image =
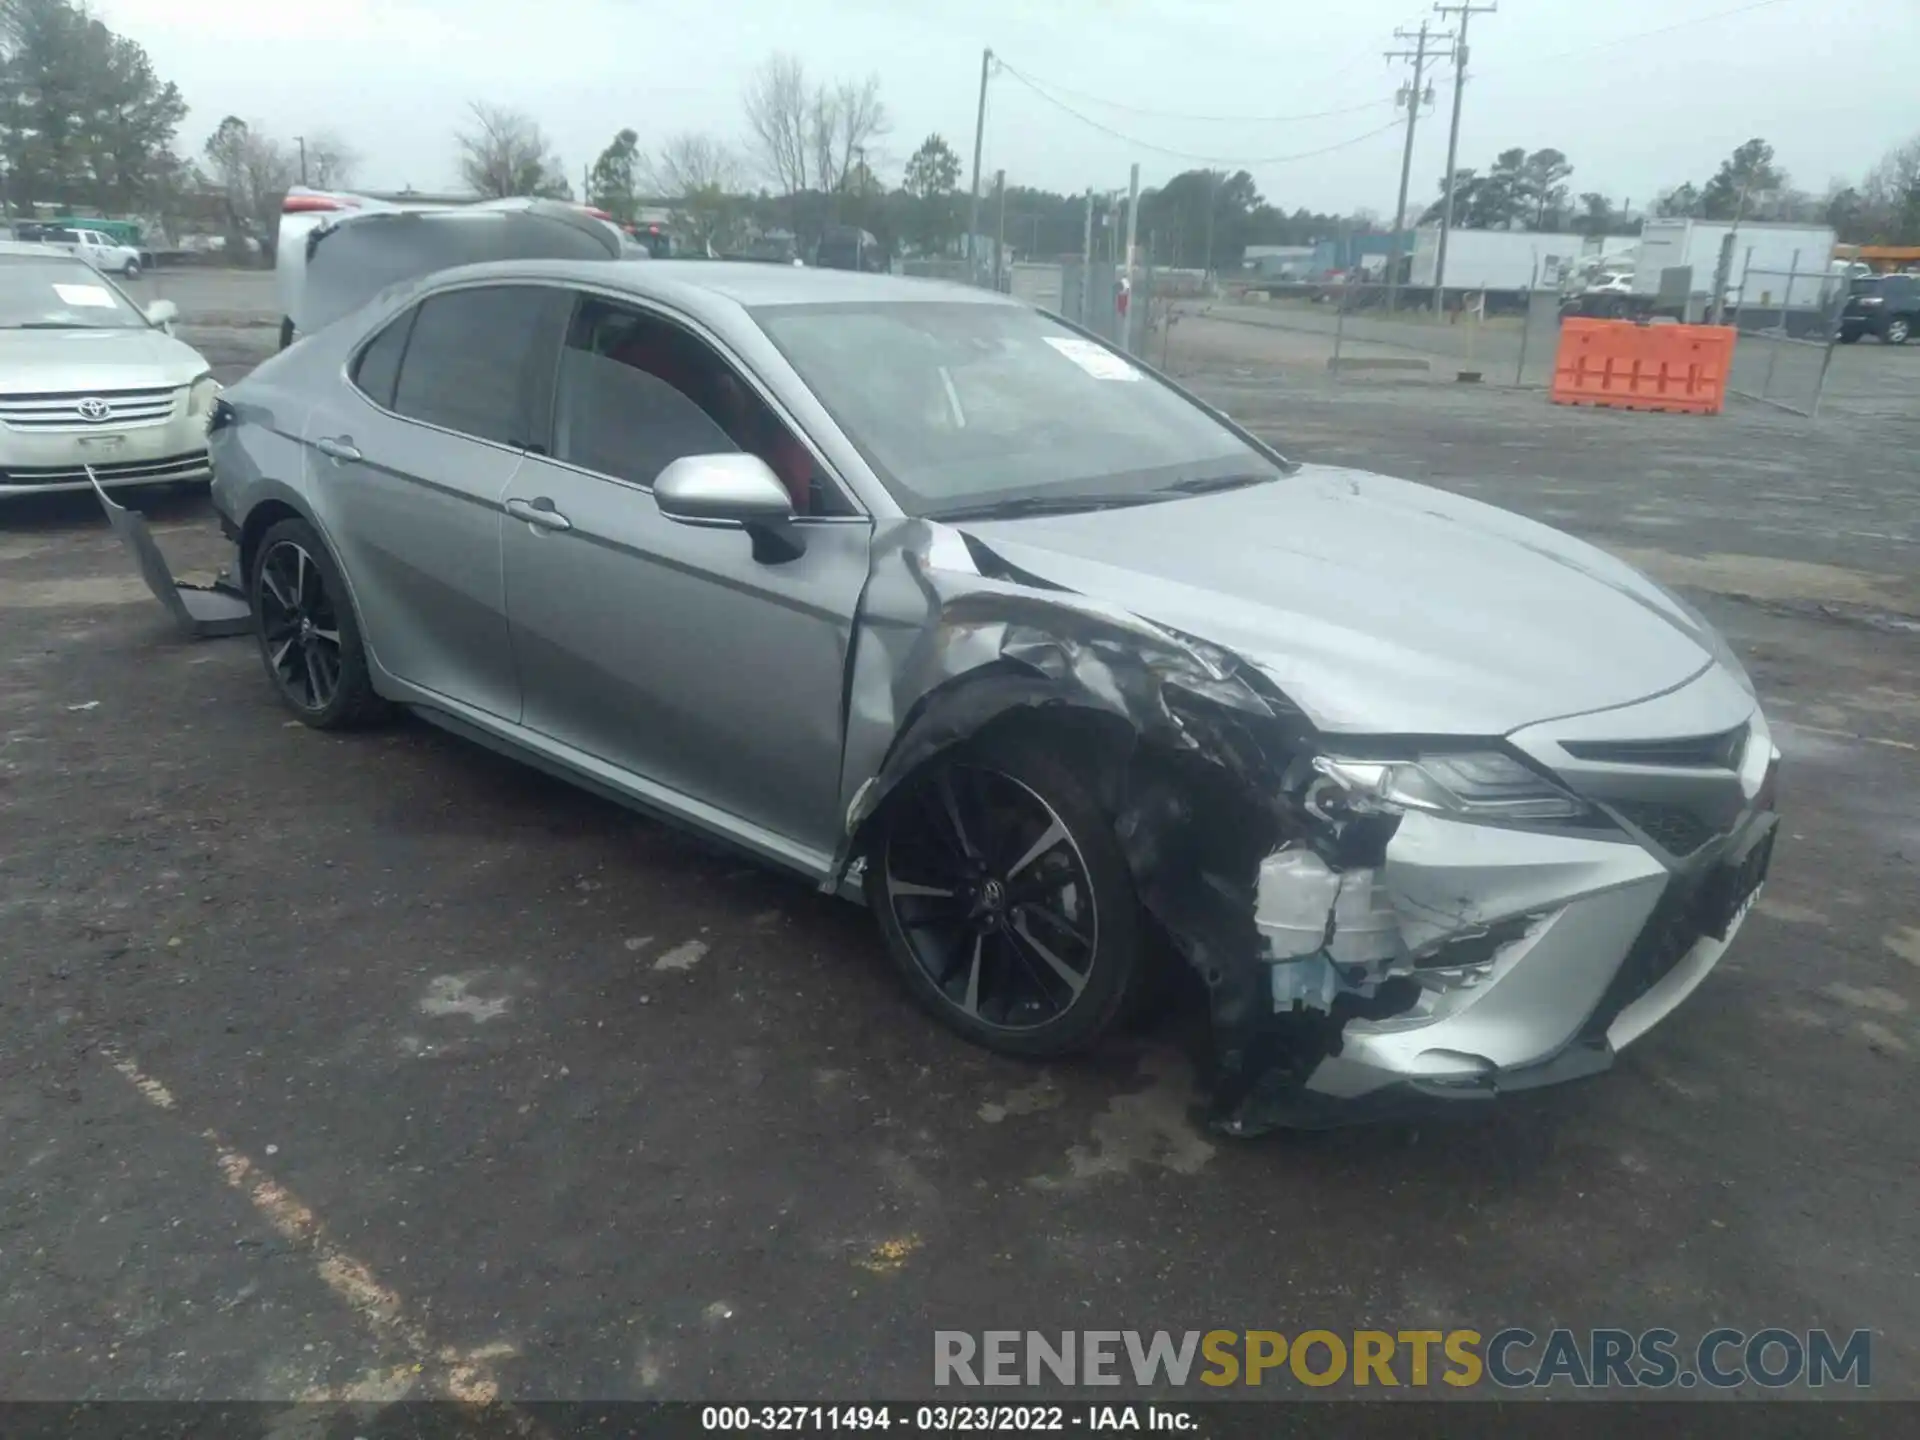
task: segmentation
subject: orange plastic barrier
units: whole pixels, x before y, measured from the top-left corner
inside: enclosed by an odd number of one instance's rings
[[[1731,327],[1670,324],[1640,325],[1633,322],[1570,317],[1563,321],[1550,397],[1552,403],[1716,415],[1723,410],[1737,331]]]

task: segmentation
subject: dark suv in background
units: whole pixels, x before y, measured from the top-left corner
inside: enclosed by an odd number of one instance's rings
[[[1908,343],[1920,321],[1920,275],[1894,274],[1859,278],[1851,282],[1848,298],[1841,316],[1839,339],[1844,343],[1856,343],[1863,335],[1871,334],[1886,344],[1903,345]]]

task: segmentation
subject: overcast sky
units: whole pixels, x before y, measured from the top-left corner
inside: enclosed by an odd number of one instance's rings
[[[1136,159],[1147,186],[1202,161],[1160,151],[1188,152],[1253,172],[1266,198],[1289,209],[1393,211],[1402,140],[1390,102],[1408,67],[1383,60],[1396,29],[1433,16],[1402,0],[706,0],[94,0],[108,24],[137,40],[192,106],[180,143],[191,154],[225,114],[236,114],[282,138],[331,128],[361,155],[357,181],[366,188],[452,188],[457,174],[453,138],[474,98],[525,109],[548,131],[574,182],[620,126],[634,127],[645,146],[678,129],[739,139],[741,85],[768,53],[790,51],[820,80],[879,74],[893,123],[873,162],[890,181],[925,134],[938,131],[970,162],[981,49],[987,47],[1122,140],[1075,119],[1003,72],[991,83],[984,170],[1055,190],[1124,187]],[[1501,0],[1498,13],[1475,17],[1459,163],[1483,167],[1500,148],[1557,146],[1573,161],[1572,191],[1596,190],[1637,205],[1683,179],[1704,180],[1735,145],[1756,134],[1770,141],[1796,184],[1818,191],[1833,177],[1856,178],[1891,145],[1920,131],[1920,0],[1783,0],[1654,35],[1644,33],[1737,8],[1742,0]],[[1445,166],[1449,69],[1416,134],[1412,197],[1427,200]]]

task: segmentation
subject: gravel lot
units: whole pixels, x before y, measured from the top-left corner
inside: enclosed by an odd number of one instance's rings
[[[860,914],[415,722],[345,739],[306,731],[276,708],[249,642],[179,642],[89,503],[51,498],[0,512],[0,1290],[0,1394],[9,1398],[788,1397],[926,1394],[934,1329],[1671,1326],[1873,1329],[1875,1392],[1920,1399],[1920,1152],[1911,1099],[1920,1089],[1920,578],[1920,354],[1863,345],[1836,357],[1835,393],[1906,394],[1906,411],[1809,423],[1747,406],[1715,419],[1554,409],[1539,394],[1431,384],[1328,383],[1244,326],[1191,316],[1176,330],[1173,362],[1197,387],[1301,458],[1365,465],[1474,494],[1585,534],[1690,590],[1749,660],[1789,758],[1776,876],[1735,951],[1693,1001],[1603,1078],[1454,1121],[1228,1143],[1195,1127],[1190,1005],[1080,1064],[1036,1070],[965,1047],[910,1006]],[[189,337],[230,381],[274,344],[266,277],[178,273],[142,283],[182,304]],[[146,506],[178,570],[209,569],[225,557],[205,502],[185,496]]]

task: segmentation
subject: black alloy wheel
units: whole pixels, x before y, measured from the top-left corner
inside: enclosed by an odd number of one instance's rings
[[[379,718],[388,706],[374,691],[358,626],[340,573],[311,526],[302,519],[284,519],[264,534],[253,557],[250,594],[262,659],[283,702],[307,725],[322,729],[340,728]]]
[[[288,537],[267,548],[260,557],[257,601],[261,634],[269,668],[288,702],[298,710],[323,713],[338,695],[342,673],[341,639],[337,612],[318,566],[304,545]]]
[[[1071,771],[1051,755],[1010,752],[942,760],[908,782],[890,800],[883,833],[869,860],[868,888],[886,939],[914,991],[949,1025],[989,1048],[1038,1057],[1082,1049],[1110,1027],[1131,991],[1139,966],[1138,906],[1113,828]]]

